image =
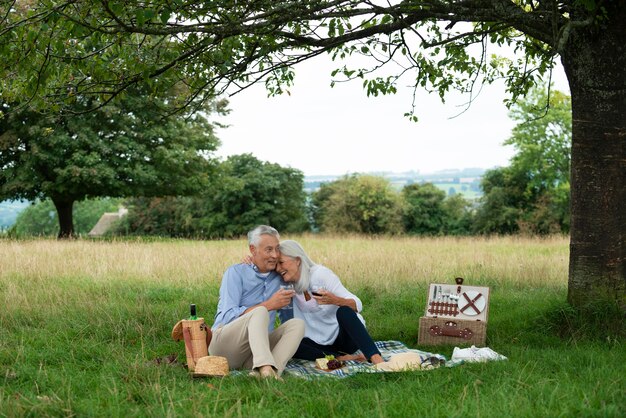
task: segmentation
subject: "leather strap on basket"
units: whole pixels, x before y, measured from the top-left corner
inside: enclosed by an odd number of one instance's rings
[[[433,336],[447,336],[451,337],[460,338],[467,340],[471,339],[473,334],[472,330],[468,328],[459,329],[455,322],[450,321],[445,323],[443,327],[437,326],[439,325],[434,325],[429,328],[429,333]]]
[[[190,332],[188,327],[183,327],[183,338],[187,349],[191,354],[192,359],[195,364],[196,360],[194,357],[194,351],[192,347],[191,338]],[[212,332],[210,328],[204,323],[200,324],[200,329],[205,331],[206,340],[207,350],[209,346],[212,338]]]
[[[194,363],[197,361],[194,357],[194,352],[192,348],[191,337],[190,332],[188,327],[183,327],[183,337],[186,348],[188,352],[189,352]]]

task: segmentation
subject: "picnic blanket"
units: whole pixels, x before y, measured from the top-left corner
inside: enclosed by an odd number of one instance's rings
[[[344,378],[359,373],[389,373],[384,371],[376,369],[372,364],[366,362],[350,361],[346,361],[344,367],[336,370],[328,371],[320,370],[315,367],[315,362],[306,360],[296,359],[291,359],[287,364],[284,373],[285,376],[294,376],[309,379],[332,377],[337,378]],[[416,353],[424,360],[430,357],[435,357],[445,361],[445,367],[453,367],[464,362],[461,360],[448,360],[441,354],[427,352],[415,349],[410,349],[403,343],[399,341],[376,341],[375,343],[385,361],[386,361],[394,354],[409,352]]]
[[[310,380],[318,378],[343,378],[354,375],[358,373],[389,373],[375,368],[372,364],[366,362],[350,361],[343,362],[345,365],[341,368],[336,370],[328,371],[317,369],[314,361],[298,359],[291,359],[287,364],[283,376],[292,376]],[[445,367],[453,367],[463,363],[463,360],[448,360],[442,355],[409,348],[402,342],[390,340],[392,341],[376,341],[375,343],[385,361],[395,354],[410,352],[417,353],[424,360],[430,357],[435,357],[441,360],[445,361]],[[248,375],[247,371],[231,370],[231,375]]]

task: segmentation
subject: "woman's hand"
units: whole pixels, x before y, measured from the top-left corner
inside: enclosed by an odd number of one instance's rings
[[[320,295],[320,296],[313,294],[312,297],[316,300],[318,304],[323,305],[339,305],[339,302],[344,299],[335,295],[330,291],[323,289],[321,289],[314,292]]]
[[[313,293],[312,297],[316,300],[319,305],[325,305],[348,306],[356,312],[357,310],[356,301],[353,299],[344,298],[340,297],[325,289],[321,290],[322,289],[314,291],[321,296],[314,295]]]

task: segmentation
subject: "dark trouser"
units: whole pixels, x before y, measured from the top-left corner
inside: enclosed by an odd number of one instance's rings
[[[368,332],[363,324],[352,309],[348,307],[343,306],[338,308],[336,315],[339,327],[339,333],[332,345],[321,345],[308,338],[303,338],[293,357],[308,360],[313,360],[324,357],[326,355],[336,355],[351,354],[360,349],[368,360],[375,354],[380,354]]]

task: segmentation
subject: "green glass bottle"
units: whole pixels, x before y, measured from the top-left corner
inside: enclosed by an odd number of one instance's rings
[[[198,318],[197,319],[196,309],[196,305],[194,304],[190,304],[190,315],[189,320],[197,320]]]

